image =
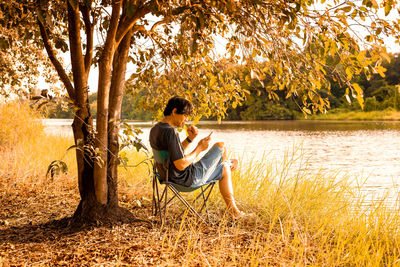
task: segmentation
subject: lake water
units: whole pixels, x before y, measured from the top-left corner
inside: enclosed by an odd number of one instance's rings
[[[400,122],[347,122],[303,121],[264,121],[262,122],[223,122],[219,125],[214,122],[200,122],[198,126],[199,130],[199,139],[205,137],[213,130],[212,142],[223,141],[234,154],[245,160],[273,160],[278,162],[288,153],[303,154],[301,164],[293,166],[295,172],[302,168],[306,167],[316,172],[321,170],[334,173],[340,170],[340,175],[364,180],[368,178],[363,186],[363,192],[376,193],[391,191],[391,199],[396,201],[398,194],[398,187],[400,183]],[[72,135],[71,120],[44,120],[47,131],[51,133]],[[134,126],[143,130],[142,139],[147,146],[151,122],[129,122]],[[181,136],[182,140],[186,137],[183,130]]]

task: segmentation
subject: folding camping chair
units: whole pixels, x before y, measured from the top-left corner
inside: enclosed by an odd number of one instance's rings
[[[179,199],[186,207],[191,212],[204,222],[207,221],[200,215],[203,210],[206,209],[208,220],[207,201],[215,184],[215,181],[205,185],[193,188],[182,186],[168,181],[168,171],[170,162],[168,151],[160,151],[153,149],[153,159],[154,157],[153,166],[153,209],[152,209],[154,216],[160,215],[159,216],[161,224],[165,222],[167,207],[175,199]],[[192,202],[191,204],[187,201],[181,193],[197,191],[197,189],[201,189],[201,191]],[[203,201],[201,207],[197,211],[194,207],[195,202],[202,199]],[[172,191],[172,195],[168,200],[168,191]],[[161,192],[161,184],[165,185],[163,191]],[[183,211],[179,217],[183,215],[185,211]]]

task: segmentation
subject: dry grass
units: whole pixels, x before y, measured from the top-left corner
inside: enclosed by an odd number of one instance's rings
[[[120,169],[120,204],[129,209],[136,217],[146,221],[141,223],[117,225],[111,228],[101,226],[77,230],[61,227],[62,222],[53,222],[72,215],[79,201],[74,165],[74,153],[70,152],[65,158],[70,168],[69,174],[57,176],[53,182],[45,177],[46,168],[53,159],[60,159],[73,140],[68,138],[47,136],[36,131],[25,139],[20,138],[12,148],[3,146],[1,150],[0,175],[0,266],[19,265],[69,265],[112,266],[116,265],[235,266],[281,265],[286,266],[308,265],[321,266],[373,266],[400,265],[399,209],[387,208],[383,199],[370,204],[366,210],[362,195],[346,181],[330,174],[293,171],[294,167],[302,158],[293,156],[302,153],[288,153],[280,164],[269,161],[246,161],[234,175],[236,197],[241,207],[256,214],[255,218],[247,221],[231,221],[224,216],[224,207],[216,188],[211,199],[211,217],[214,225],[201,224],[189,215],[175,221],[176,210],[170,213],[168,224],[161,227],[151,214],[150,181],[145,164],[137,168]],[[143,159],[144,155],[131,151],[131,165]]]

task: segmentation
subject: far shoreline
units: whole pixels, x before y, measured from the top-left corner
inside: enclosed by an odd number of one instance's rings
[[[306,122],[333,122],[331,123],[346,122],[350,123],[359,122],[375,122],[396,123],[400,123],[400,111],[396,111],[391,109],[387,110],[377,111],[344,111],[336,109],[332,109],[325,114],[315,114],[304,116],[302,114],[298,114],[295,119],[285,120],[278,119],[258,120],[222,120],[221,123],[218,123],[216,119],[206,119],[198,122],[199,125],[208,124],[247,124],[261,123]],[[43,118],[42,121],[44,125],[53,125],[58,124],[65,125],[67,122],[72,124],[73,119],[67,118]],[[153,125],[156,121],[146,120],[139,120],[121,119],[121,122],[125,122],[134,125],[144,125],[149,126]],[[190,120],[187,124],[193,124]]]

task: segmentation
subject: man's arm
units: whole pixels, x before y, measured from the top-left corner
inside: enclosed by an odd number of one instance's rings
[[[191,164],[192,164],[197,157],[200,153],[208,148],[211,137],[209,136],[205,138],[201,139],[197,146],[191,153],[180,159],[173,161],[173,163],[178,170],[182,171]]]
[[[191,142],[196,138],[198,134],[198,128],[192,125],[193,126],[188,127],[186,131],[187,131],[188,137],[181,143],[184,150],[186,151],[190,143]],[[189,138],[190,142],[188,140]]]
[[[186,139],[181,143],[184,150],[185,150],[185,152],[188,147],[190,143],[189,143],[187,139]]]

